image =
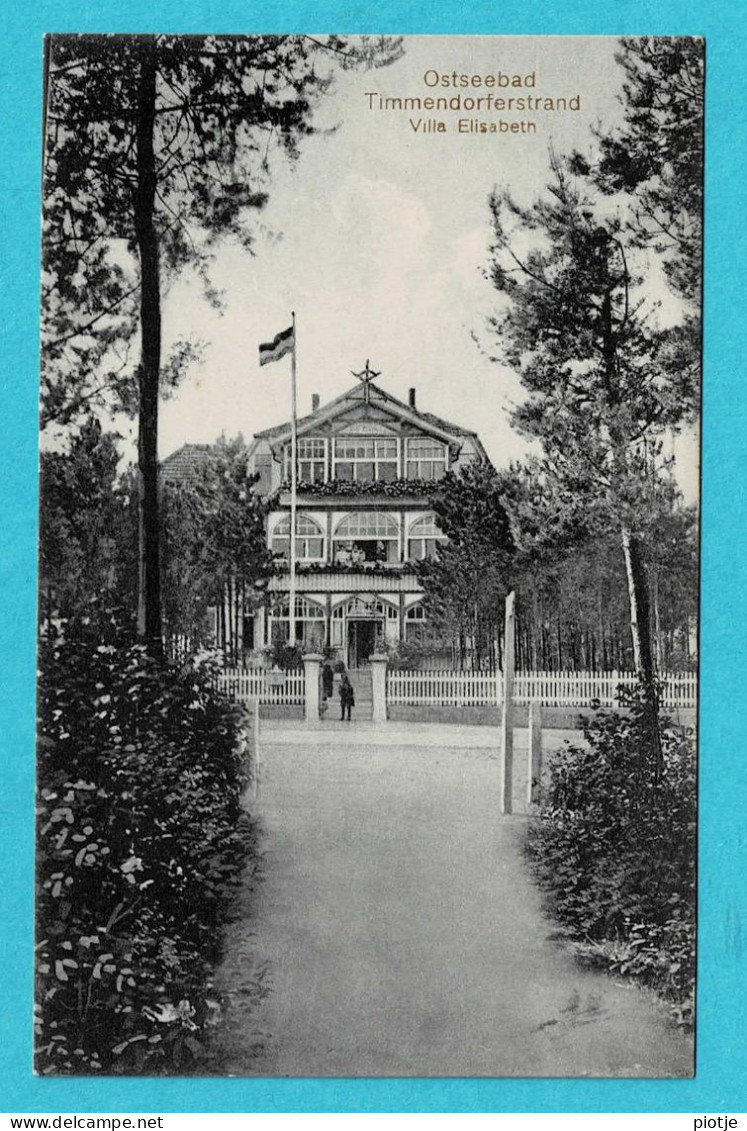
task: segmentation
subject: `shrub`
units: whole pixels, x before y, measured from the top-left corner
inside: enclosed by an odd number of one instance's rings
[[[103,637],[85,625],[59,624],[42,640],[38,776],[36,1066],[41,1073],[171,1073],[185,1069],[202,1052],[201,1031],[215,1020],[221,1008],[209,984],[222,922],[246,857],[248,839],[239,804],[242,781],[242,712],[212,690],[212,668],[196,658],[178,668],[150,657],[112,618]]]
[[[303,669],[303,649],[299,644],[291,645],[277,637],[265,652],[272,667],[284,670],[292,670]]]
[[[695,968],[696,771],[693,739],[662,721],[663,773],[657,774],[655,760],[647,755],[649,736],[642,699],[633,697],[630,716],[605,711],[584,725],[586,745],[567,745],[552,759],[549,788],[537,822],[530,827],[527,846],[535,873],[548,896],[550,910],[582,944],[580,949],[591,959],[647,983],[676,1005],[683,1021],[691,1015]]]

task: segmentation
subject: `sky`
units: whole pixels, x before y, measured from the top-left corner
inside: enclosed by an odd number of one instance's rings
[[[506,186],[524,204],[538,196],[548,177],[548,149],[593,151],[591,128],[599,122],[607,129],[620,119],[620,71],[614,60],[614,38],[406,37],[404,57],[386,69],[342,74],[314,120],[327,133],[305,140],[297,163],[276,155],[272,168],[269,203],[255,221],[254,254],[224,243],[216,254],[210,277],[224,297],[222,313],[210,308],[194,279],[183,277],[166,296],[163,310],[165,347],[189,334],[203,342],[202,362],[193,365],[174,397],[161,407],[160,454],[162,458],[186,442],[213,442],[221,432],[246,436],[290,417],[290,359],[259,368],[258,345],[289,325],[292,310],[297,315],[298,414],[309,411],[314,392],[325,402],[355,384],[351,371],[360,371],[369,358],[382,389],[406,401],[409,387],[416,387],[418,407],[477,431],[497,467],[527,454],[527,440],[509,427],[509,412],[523,394],[516,375],[491,360],[486,321],[498,298],[485,276],[490,238],[488,197],[494,186]],[[461,74],[534,76],[534,87],[492,89],[499,96],[579,97],[581,110],[529,113],[370,110],[368,97],[485,96],[488,90],[426,85],[454,72]],[[697,496],[697,448],[691,436],[677,443],[677,475],[688,502]],[[457,133],[458,118],[537,122],[537,133]],[[443,119],[448,133],[412,131],[409,118]],[[676,317],[677,305],[661,284],[662,318]]]

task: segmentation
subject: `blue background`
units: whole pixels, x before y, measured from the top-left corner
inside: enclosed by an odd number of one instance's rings
[[[562,4],[524,0],[519,4],[438,2],[417,11],[414,4],[381,0],[379,4],[218,0],[130,0],[126,7],[108,0],[28,3],[6,0],[0,19],[2,62],[0,85],[3,355],[1,368],[0,617],[3,672],[0,682],[0,728],[4,753],[0,810],[3,872],[0,911],[3,943],[0,1052],[5,1111],[486,1112],[549,1111],[716,1112],[745,1110],[745,985],[744,968],[746,763],[744,746],[745,586],[745,403],[742,359],[745,355],[745,117],[747,109],[745,5],[723,2],[706,7],[684,0],[567,0]],[[702,530],[701,830],[698,1055],[696,1079],[689,1081],[535,1080],[386,1080],[34,1079],[30,1059],[33,873],[32,869],[36,570],[39,216],[42,35],[54,31],[294,32],[310,31],[464,34],[696,34],[707,36],[707,101],[706,288]]]

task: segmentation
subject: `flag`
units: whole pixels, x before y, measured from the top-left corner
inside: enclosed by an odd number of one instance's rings
[[[294,327],[292,326],[277,334],[271,342],[259,344],[259,364],[263,365],[278,360],[294,349],[295,344]]]

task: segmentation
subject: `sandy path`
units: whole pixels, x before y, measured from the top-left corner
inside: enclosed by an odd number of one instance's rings
[[[231,1004],[213,1050],[214,1071],[221,1074],[284,1076],[688,1076],[692,1069],[692,1041],[670,1025],[666,1009],[646,992],[578,966],[569,951],[548,937],[552,930],[521,858],[520,843],[525,818],[497,816],[497,762],[491,750],[442,745],[444,735],[458,742],[468,741],[461,731],[485,732],[485,728],[431,728],[398,724],[390,735],[397,744],[372,745],[372,734],[353,725],[348,737],[325,741],[323,731],[307,734],[301,745],[297,730],[266,727],[260,798],[252,807],[261,820],[264,879],[246,887],[218,979]]]

